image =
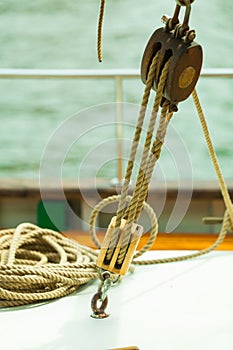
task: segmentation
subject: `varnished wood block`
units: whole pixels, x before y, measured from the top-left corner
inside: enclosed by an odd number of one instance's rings
[[[118,262],[118,258],[122,248],[126,225],[126,220],[122,219],[120,227],[118,234],[117,241],[113,243],[111,242],[114,232],[116,217],[113,217],[110,223],[105,236],[97,261],[97,266],[105,270],[116,273],[122,275],[126,274],[130,265],[135,251],[143,231],[143,227],[139,225],[134,223],[132,226],[131,234],[130,234],[126,243],[123,243],[127,246],[125,255],[121,263]],[[110,248],[113,252],[110,259],[106,256]]]

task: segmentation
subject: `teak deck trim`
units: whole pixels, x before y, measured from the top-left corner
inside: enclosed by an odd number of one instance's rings
[[[151,248],[151,250],[199,250],[207,248],[213,244],[217,238],[218,234],[209,234],[187,233],[159,233],[156,239]],[[88,232],[80,231],[68,231],[64,233],[67,237],[76,241],[80,244],[90,246],[88,247],[96,248]],[[228,234],[223,242],[219,246],[216,250],[233,250],[233,234]],[[144,246],[149,237],[149,234],[144,234],[140,240],[138,247],[139,250],[143,245]],[[101,232],[97,234],[99,238],[102,241],[105,233]]]

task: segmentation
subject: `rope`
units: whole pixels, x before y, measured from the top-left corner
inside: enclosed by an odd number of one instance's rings
[[[98,278],[99,274],[95,263],[98,253],[91,249],[80,245],[68,239],[61,234],[52,230],[40,228],[32,224],[24,223],[13,229],[4,230],[0,231],[0,307],[18,306],[58,298],[69,294],[77,290],[81,285]],[[138,220],[142,210],[145,210],[151,222],[150,236],[144,247],[134,254],[133,264],[142,265],[163,263],[187,260],[201,256],[210,252],[220,245],[228,232],[232,231],[233,221],[233,206],[215,153],[206,122],[196,91],[194,90],[192,94],[202,127],[207,145],[219,182],[226,209],[221,230],[215,242],[211,246],[192,254],[162,259],[144,260],[136,260],[149,249],[156,239],[158,231],[158,224],[156,216],[153,210],[145,201],[149,185],[156,162],[159,159],[166,132],[173,113],[169,111],[170,104],[166,99],[162,106],[159,124],[153,143],[152,141],[157,116],[167,78],[170,60],[167,61],[161,73],[149,123],[138,175],[133,196],[128,196],[128,190],[148,103],[149,98],[153,83],[160,51],[158,51],[151,64],[144,92],[125,177],[120,195],[108,197],[96,205],[91,215],[90,222],[90,232],[93,240],[99,249],[100,245],[95,230],[95,225],[98,214],[108,203],[119,202],[116,217],[116,223],[110,246],[114,247],[114,242],[116,242],[121,221],[123,217],[127,220],[125,234],[118,257],[118,263],[122,263],[126,253],[128,239],[133,223]],[[102,60],[101,44],[102,26],[105,0],[101,1],[98,37],[98,51]],[[112,248],[107,250],[107,259],[111,259],[114,249]]]
[[[153,149],[150,151],[151,144],[157,116],[160,104],[162,100],[162,96],[168,73],[171,58],[166,63],[162,71],[159,81],[153,107],[151,114],[149,123],[145,142],[142,156],[135,188],[131,201],[128,207],[126,212],[125,217],[127,217],[126,229],[123,236],[122,245],[118,257],[117,261],[120,265],[123,260],[127,250],[127,244],[132,228],[134,221],[137,219],[136,214],[139,216],[143,205],[144,199],[148,190],[149,182],[147,176],[151,176],[152,174],[155,163],[155,160],[153,163],[153,167],[151,170],[150,166],[151,174],[147,173],[147,168],[151,162],[151,159],[155,156],[150,152],[153,152]],[[166,107],[162,109],[162,115],[166,114],[169,104],[166,100],[165,105]],[[109,254],[106,256],[111,258],[114,251],[114,247],[108,250]],[[156,54],[155,60],[157,61],[160,53],[159,51],[157,56]],[[153,67],[150,67],[150,73],[151,71],[155,73]],[[159,143],[160,151],[163,143]],[[116,237],[117,237],[119,231],[115,231]],[[156,155],[158,155],[159,151]]]
[[[199,257],[208,253],[209,253],[217,248],[223,241],[227,233],[231,231],[231,223],[228,212],[226,210],[224,217],[223,223],[221,229],[221,230],[215,242],[209,247],[192,254],[185,255],[176,257],[165,258],[161,259],[145,260],[135,260],[134,256],[133,262],[134,264],[139,265],[146,265],[157,264],[174,262],[183,261]]]
[[[165,101],[162,108],[160,121],[155,140],[150,150],[151,142],[156,119],[164,88],[169,67],[169,60],[165,65],[162,71],[156,94],[143,152],[138,175],[134,192],[126,211],[125,210],[125,203],[127,195],[128,186],[131,176],[138,144],[140,137],[138,126],[136,128],[135,135],[131,150],[134,156],[129,159],[128,166],[126,173],[126,180],[123,185],[121,195],[117,197],[119,203],[115,228],[111,242],[110,247],[107,252],[107,260],[110,260],[114,252],[115,243],[117,240],[119,227],[123,216],[127,221],[121,249],[119,253],[117,262],[121,264],[126,254],[128,238],[131,233],[132,224],[139,218],[142,209],[145,204],[146,195],[156,161],[159,158],[166,133],[167,127],[172,116],[172,112],[169,112],[169,102]],[[141,255],[140,251],[134,255],[133,263],[139,265],[155,264],[187,260],[201,256],[210,252],[217,248],[222,242],[228,232],[232,232],[233,222],[233,207],[226,184],[223,177],[210,136],[205,118],[195,89],[192,94],[193,98],[202,127],[206,142],[218,179],[225,205],[227,209],[224,215],[223,223],[219,234],[216,240],[211,246],[192,254],[183,256],[149,260],[135,260]],[[98,214],[98,210],[100,210],[109,203],[116,200],[115,195],[102,201],[94,208],[90,223],[93,240],[97,243],[97,239],[93,228]],[[150,93],[149,91],[152,87],[151,78],[156,69],[156,63],[159,56],[159,51],[152,63],[145,89],[146,95],[145,103],[142,107],[144,108],[144,117]],[[157,233],[152,232],[149,240],[152,245],[157,236]],[[142,249],[144,253],[148,249],[144,247]]]
[[[163,139],[165,138],[166,129],[163,124],[167,111],[168,105],[165,101],[165,105],[162,109],[159,128],[152,146],[151,153],[146,155],[146,161],[144,158],[147,152],[143,154],[138,176],[134,193],[131,201],[126,212],[127,220],[126,229],[125,233],[123,237],[122,246],[118,256],[117,263],[121,264],[123,260],[127,250],[127,243],[129,236],[131,233],[133,223],[136,221],[141,213],[148,190],[149,185],[152,175],[155,164],[160,155],[163,143],[161,137],[161,127],[163,131]],[[144,169],[141,167],[144,166]],[[143,171],[140,170],[143,169]]]
[[[161,153],[162,146],[165,138],[167,128],[170,121],[173,113],[169,113],[169,117],[168,115],[169,109],[169,105],[168,101],[166,101],[163,106],[161,113],[160,122],[156,136],[156,138],[154,142],[153,143],[150,156],[145,173],[142,188],[139,194],[139,197],[135,215],[135,219],[138,219],[140,215],[143,205],[143,204],[146,199],[146,198],[148,191],[149,184],[151,180],[154,167],[156,162],[159,158]]]
[[[159,127],[151,149],[150,148],[158,110],[161,103],[163,90],[165,85],[169,66],[169,60],[165,65],[161,73],[161,77],[158,85],[153,108],[150,120],[140,165],[138,175],[134,192],[127,209],[125,210],[127,199],[128,189],[133,169],[137,150],[149,97],[155,75],[160,50],[154,58],[151,64],[147,80],[133,142],[127,167],[126,174],[121,193],[122,194],[118,197],[119,203],[116,216],[116,222],[107,253],[107,260],[110,260],[114,252],[114,248],[116,244],[121,221],[123,217],[127,220],[126,227],[122,243],[122,247],[118,256],[118,263],[122,263],[126,252],[128,239],[134,222],[138,220],[146,198],[150,181],[156,161],[160,155],[167,127],[172,115],[169,111],[169,104],[167,100],[164,104],[162,108]],[[228,230],[231,230],[233,223],[233,206],[214,150],[205,119],[196,91],[194,90],[192,94],[193,98],[202,127],[206,142],[218,179],[225,205],[227,209],[224,218],[223,224],[219,236],[216,241],[212,246],[197,253],[183,257],[155,260],[153,260],[153,263],[183,260],[202,255],[216,248],[223,240]],[[105,0],[101,0],[98,28],[98,55],[100,62],[102,59],[102,28],[104,12]],[[94,242],[99,246],[97,238],[93,230],[93,223],[98,215],[98,209],[106,204],[116,197],[113,196],[95,207],[90,222],[91,232]],[[140,264],[144,263],[140,261]]]
[[[90,232],[92,239],[97,247],[97,248],[101,248],[101,244],[98,239],[96,233],[95,226],[96,228],[96,220],[101,210],[105,207],[111,203],[116,203],[120,201],[120,195],[114,195],[106,198],[99,202],[94,208],[91,214],[90,221]],[[148,216],[150,220],[151,224],[150,236],[147,242],[134,256],[134,258],[136,258],[140,256],[148,250],[149,250],[156,238],[158,231],[158,222],[155,214],[153,209],[152,209],[148,203],[144,202],[143,207]],[[131,196],[127,196],[125,201],[129,202],[132,198]]]
[[[216,153],[213,146],[203,111],[201,107],[199,99],[195,88],[192,94],[193,100],[200,120],[203,132],[209,152],[218,180],[226,208],[221,229],[219,234],[215,242],[211,246],[192,254],[176,257],[167,258],[163,259],[147,260],[137,261],[133,260],[134,264],[143,265],[163,263],[173,262],[186,260],[198,257],[208,253],[216,249],[223,241],[225,237],[228,232],[232,232],[233,222],[233,207],[226,184],[223,177]]]
[[[136,186],[132,200],[125,214],[126,218],[130,216],[130,210],[135,214],[133,220],[138,219],[145,199],[148,191],[149,182],[150,182],[155,163],[160,157],[161,150],[166,133],[167,125],[165,122],[169,106],[169,102],[165,101],[162,109],[160,118],[160,122],[157,133],[150,152],[149,151],[151,140],[153,134],[153,130],[148,131],[148,138],[150,138],[150,141],[146,140],[140,166],[139,174],[137,179]],[[158,112],[158,104],[155,98],[155,108]],[[152,115],[156,116],[158,114],[152,111]]]
[[[204,114],[202,110],[198,96],[196,91],[195,89],[192,93],[193,100],[200,120],[203,132],[209,152],[212,161],[218,180],[222,194],[224,202],[230,216],[232,225],[233,225],[233,207],[227,187],[223,177],[216,153],[213,146],[210,136]]]
[[[126,202],[126,198],[128,193],[129,185],[132,174],[133,169],[136,155],[141,134],[142,128],[144,121],[148,102],[154,79],[154,75],[157,67],[157,64],[160,53],[160,51],[158,51],[154,58],[150,67],[146,84],[143,96],[138,119],[132,144],[126,171],[125,179],[124,179],[120,197],[118,208],[116,215],[116,220],[115,227],[110,243],[110,247],[115,247],[118,237],[118,232],[120,225],[122,219],[124,214]],[[112,256],[114,250],[110,248],[107,252],[107,259],[110,260]]]
[[[39,228],[38,226],[31,224],[25,223],[19,225],[16,229],[0,230],[0,307],[18,306],[58,298],[69,294],[75,291],[82,285],[98,277],[98,273],[95,264],[97,253],[92,249],[79,245],[65,237],[61,234],[52,230]]]
[[[102,62],[102,34],[103,22],[104,16],[105,4],[105,0],[101,0],[99,14],[98,24],[97,35],[97,50],[98,58],[99,62]]]

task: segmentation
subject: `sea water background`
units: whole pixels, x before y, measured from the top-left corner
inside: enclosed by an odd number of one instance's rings
[[[7,0],[0,2],[0,43],[1,47],[0,68],[43,68],[82,69],[139,68],[143,50],[152,32],[161,25],[160,19],[163,14],[173,14],[175,0],[154,1],[124,0],[107,1],[104,29],[104,60],[102,64],[97,63],[96,52],[96,28],[99,0],[63,0],[49,1]],[[71,116],[78,113],[78,118],[83,127],[87,121],[87,132],[80,136],[78,124],[76,125],[78,142],[71,144],[62,168],[63,177],[76,178],[105,177],[110,179],[117,176],[116,166],[115,115],[110,113],[106,104],[115,101],[115,86],[113,81],[73,80],[32,80],[0,79],[0,119],[1,123],[0,142],[0,176],[6,178],[38,178],[42,153],[57,128]],[[221,68],[233,66],[232,54],[233,8],[233,0],[218,0],[208,1],[198,0],[192,5],[191,27],[196,29],[198,42],[204,47],[204,68]],[[232,156],[233,110],[233,102],[232,97],[233,79],[207,79],[201,78],[197,86],[223,172],[227,179],[231,179],[233,174]],[[182,177],[189,177],[193,175],[195,179],[214,179],[215,177],[192,102],[188,100],[180,104],[179,111],[172,120],[172,129],[183,143],[183,149],[190,158],[192,170],[182,171]],[[137,107],[140,102],[143,89],[141,80],[124,81],[124,91],[123,100],[129,108],[130,113],[123,116],[124,128],[123,132],[124,146],[123,153],[126,160],[129,150],[128,139],[132,138],[134,125],[137,117]],[[160,168],[167,179],[177,179],[181,168],[185,169],[187,165],[182,166],[182,151],[178,166],[172,151],[165,148],[160,161]],[[56,159],[63,146],[63,141],[70,136],[65,134],[59,139],[59,147],[49,150],[52,160]],[[91,121],[87,118],[86,108],[91,108],[90,118],[96,118],[104,126],[91,131]],[[174,154],[178,151],[174,139]],[[169,137],[175,137],[172,131]]]

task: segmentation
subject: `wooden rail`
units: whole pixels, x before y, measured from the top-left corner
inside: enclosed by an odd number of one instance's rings
[[[154,243],[151,248],[151,250],[199,250],[204,249],[210,246],[214,243],[217,238],[217,234],[208,234],[186,233],[173,233],[169,234],[163,233],[159,233]],[[87,232],[79,231],[68,231],[64,233],[67,237],[76,241],[80,244],[88,246],[92,248],[96,248],[90,236]],[[228,234],[225,239],[217,249],[218,250],[233,250],[233,234]],[[149,234],[144,234],[141,239],[138,246],[138,249],[142,248],[145,244],[149,237]],[[101,242],[104,237],[105,232],[99,232],[98,236]]]

